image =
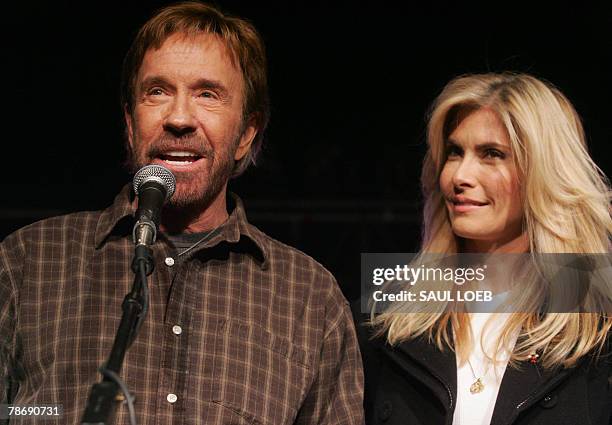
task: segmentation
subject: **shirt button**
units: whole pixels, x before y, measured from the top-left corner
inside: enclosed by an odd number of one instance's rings
[[[175,403],[177,400],[177,396],[175,394],[171,393],[167,395],[167,401],[170,403]]]
[[[165,259],[165,263],[168,267],[172,267],[175,263],[175,260],[171,257],[166,257]]]
[[[172,328],[172,332],[177,335],[180,335],[182,333],[182,329],[181,326],[177,325],[174,325]]]

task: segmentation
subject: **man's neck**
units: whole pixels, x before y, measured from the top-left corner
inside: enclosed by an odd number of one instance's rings
[[[226,221],[228,217],[228,213],[226,203],[226,189],[224,188],[211,203],[204,208],[199,207],[189,208],[176,208],[168,207],[163,210],[162,215],[162,222],[160,226],[160,230],[169,234],[192,233],[199,233],[209,231],[216,228]]]

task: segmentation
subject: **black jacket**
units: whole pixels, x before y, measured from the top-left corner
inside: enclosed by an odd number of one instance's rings
[[[422,339],[413,340],[392,348],[383,338],[371,339],[368,327],[358,323],[358,331],[364,363],[366,424],[371,425],[430,425],[451,425],[456,402],[457,371],[454,352],[447,350],[442,352],[433,345]],[[594,363],[587,358],[577,367],[552,373],[546,372],[537,364],[526,362],[518,369],[508,366],[504,374],[491,421],[491,425],[611,425],[612,405],[612,360],[607,356]]]

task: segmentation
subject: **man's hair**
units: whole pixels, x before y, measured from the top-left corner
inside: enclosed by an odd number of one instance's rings
[[[248,153],[235,164],[232,175],[234,177],[243,173],[250,163],[254,163],[262,145],[264,132],[269,120],[270,113],[265,50],[261,37],[252,24],[243,19],[230,16],[209,5],[194,1],[188,1],[171,5],[160,10],[141,27],[126,55],[124,62],[121,83],[121,104],[133,113],[135,102],[135,92],[137,76],[146,52],[151,48],[159,49],[170,36],[178,33],[190,36],[204,33],[218,36],[230,53],[232,63],[240,69],[244,81],[243,128],[245,128],[248,119],[254,119],[258,131]]]

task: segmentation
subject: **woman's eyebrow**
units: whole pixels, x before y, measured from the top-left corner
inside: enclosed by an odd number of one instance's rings
[[[486,142],[482,143],[476,144],[476,149],[481,150],[489,149],[508,150],[510,147],[508,145],[496,142]]]

